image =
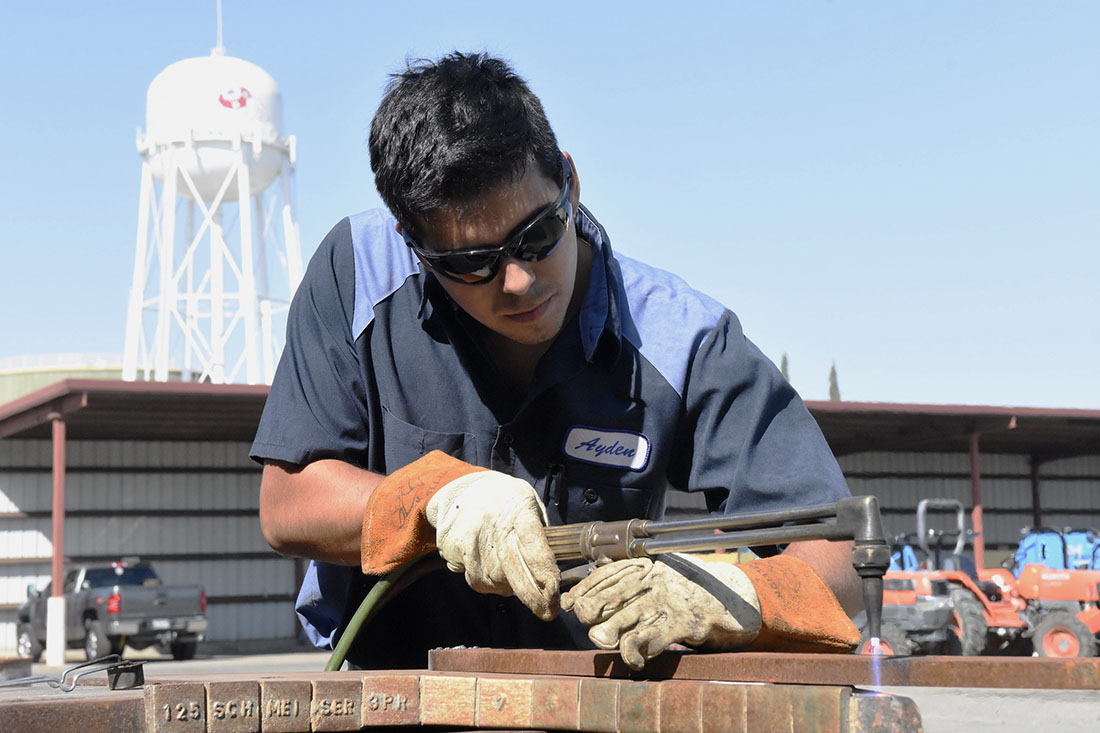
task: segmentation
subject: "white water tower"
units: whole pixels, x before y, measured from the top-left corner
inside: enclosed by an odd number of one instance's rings
[[[170,65],[153,79],[147,92],[146,131],[138,133],[137,148],[143,157],[134,270],[128,308],[122,378],[167,381],[171,372],[199,381],[262,383],[271,381],[282,347],[286,310],[303,273],[290,176],[295,162],[295,138],[282,135],[282,101],[275,80],[256,64],[222,54],[220,44],[209,56],[186,59]]]

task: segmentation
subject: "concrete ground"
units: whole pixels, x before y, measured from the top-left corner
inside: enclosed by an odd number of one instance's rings
[[[982,731],[1033,733],[1037,731],[1051,733],[1095,733],[1100,730],[1100,691],[1062,690],[1040,690],[928,687],[876,687],[871,689],[907,697],[915,701],[921,713],[925,733],[975,733]]]
[[[295,651],[280,650],[276,653],[250,653],[246,654],[204,653],[201,647],[194,660],[176,661],[169,655],[160,653],[152,649],[140,650],[124,649],[124,660],[145,661],[144,670],[147,677],[177,674],[285,672],[314,671],[324,670],[330,653],[302,647]],[[32,675],[45,674],[57,677],[66,668],[34,663],[32,667]],[[66,655],[66,664],[71,666],[85,662],[83,650],[67,650]]]
[[[921,713],[926,733],[977,733],[981,731],[1004,733],[1047,731],[1059,733],[1100,732],[1100,691],[913,687],[864,688],[909,697],[915,701]],[[126,652],[126,659],[144,660],[146,677],[179,674],[296,672],[324,670],[329,654],[303,648],[278,653],[222,654],[199,653],[194,660],[179,662],[151,650]],[[31,673],[58,676],[64,668],[35,664]],[[68,664],[77,664],[84,660],[82,652],[74,650],[67,655]]]

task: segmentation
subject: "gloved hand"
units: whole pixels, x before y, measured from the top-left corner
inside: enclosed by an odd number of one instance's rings
[[[513,594],[543,620],[552,620],[558,613],[559,571],[543,530],[548,521],[545,508],[530,483],[496,471],[485,471],[460,477],[443,486],[426,505],[427,521],[436,528],[436,544],[449,569],[456,572],[464,572],[467,583],[476,591],[508,596]]]
[[[596,646],[603,649],[619,649],[623,660],[633,669],[641,669],[647,660],[655,657],[675,642],[718,651],[731,649],[751,642],[760,630],[761,620],[756,592],[745,573],[733,565],[719,562],[702,562],[689,556],[673,553],[654,560],[643,558],[616,561],[598,568],[561,598],[562,609],[573,611],[581,622],[590,626],[589,637]]]
[[[538,616],[549,621],[558,613],[559,572],[543,531],[547,513],[529,483],[498,472],[476,467],[435,450],[417,460],[391,474],[376,486],[368,500],[364,516],[361,549],[361,568],[366,575],[384,574],[421,555],[438,548],[451,571],[464,572],[470,586],[481,593],[514,594]]]
[[[781,555],[735,566],[718,561],[705,561],[673,553],[654,560],[644,559],[619,560],[599,568],[562,597],[562,608],[574,611],[581,622],[591,626],[589,637],[597,646],[607,649],[619,648],[625,662],[636,670],[675,642],[715,651],[742,649],[778,651],[849,652],[859,644],[860,634],[823,581],[809,565],[796,557]]]

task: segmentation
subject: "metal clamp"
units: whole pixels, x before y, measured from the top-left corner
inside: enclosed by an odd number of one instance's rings
[[[57,679],[48,675],[39,675],[20,678],[0,682],[0,687],[28,686],[34,684],[42,683],[66,693],[74,690],[80,678],[101,671],[107,671],[108,688],[112,690],[137,688],[144,685],[143,662],[122,661],[118,654],[112,654],[66,668]]]

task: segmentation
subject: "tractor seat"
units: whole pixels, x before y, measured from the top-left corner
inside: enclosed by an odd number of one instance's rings
[[[982,581],[978,583],[978,587],[987,598],[992,601],[1000,601],[1002,598],[1002,592],[1000,587],[995,583],[991,581]]]
[[[984,581],[980,579],[977,573],[975,563],[969,556],[962,555],[957,557],[957,569],[962,571],[971,578],[985,596],[992,601],[996,601],[1002,599],[1002,593],[1000,587],[995,583],[991,581]]]

